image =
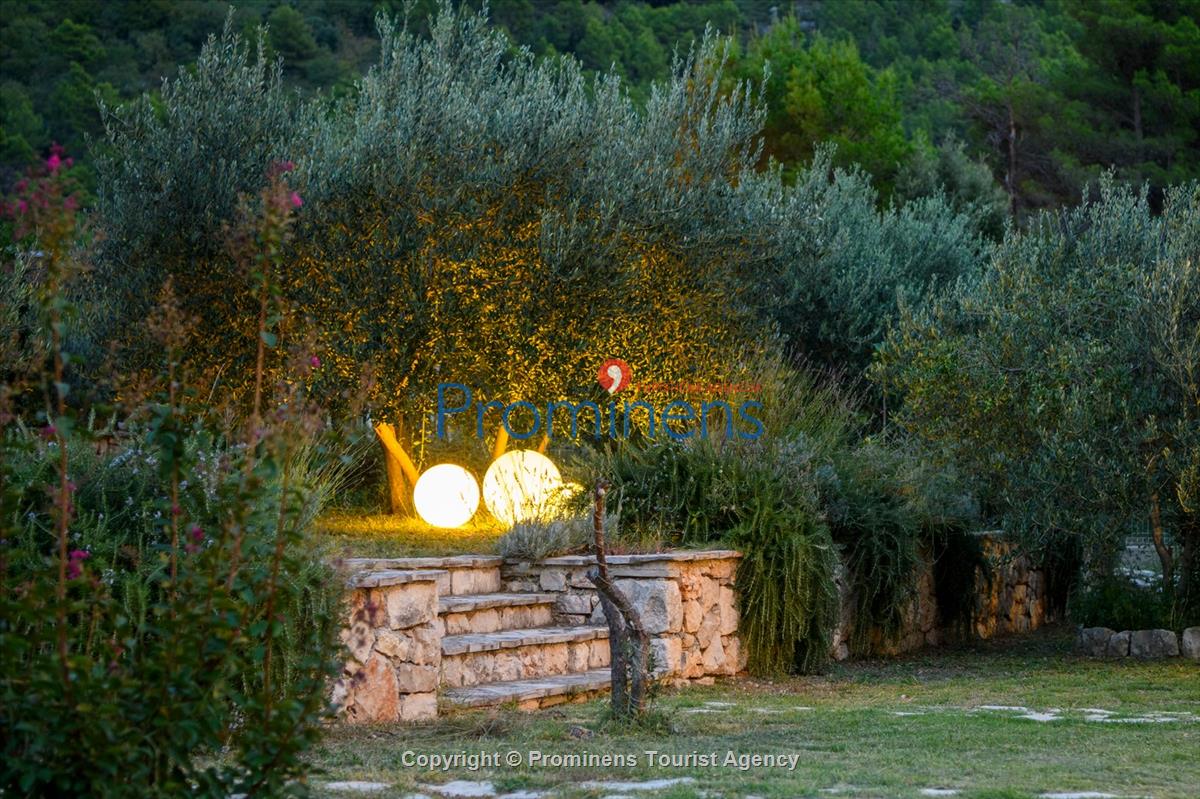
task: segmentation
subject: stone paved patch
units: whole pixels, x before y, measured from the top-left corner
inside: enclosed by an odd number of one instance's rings
[[[627,781],[617,781],[607,782],[595,781],[582,783],[581,787],[592,789],[607,790],[620,792],[639,791],[653,791],[660,790],[677,785],[695,782],[694,778],[688,777],[651,780],[641,782]]]
[[[492,797],[496,795],[496,790],[491,782],[456,780],[440,785],[421,785],[421,789],[446,797],[454,799],[471,799],[475,797]]]
[[[328,791],[355,793],[375,793],[391,787],[389,783],[362,781],[341,781],[325,783],[323,787]]]

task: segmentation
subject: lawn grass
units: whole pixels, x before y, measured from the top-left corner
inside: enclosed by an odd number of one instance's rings
[[[406,796],[421,791],[418,785],[460,780],[488,780],[501,790],[536,789],[569,799],[631,793],[584,785],[587,781],[691,777],[694,781],[655,792],[637,792],[639,797],[923,797],[922,789],[956,789],[964,799],[1018,799],[1046,792],[1093,792],[1164,799],[1194,799],[1200,795],[1200,666],[1179,659],[1153,663],[1086,661],[1070,654],[1072,632],[1060,629],[968,648],[932,651],[901,659],[835,666],[828,675],[767,680],[745,679],[665,691],[656,702],[659,724],[639,731],[606,724],[604,700],[524,714],[511,709],[452,713],[426,726],[333,727],[315,753],[315,763],[327,772],[312,779],[318,786],[330,780],[372,780],[392,785],[378,796]],[[460,768],[436,774],[402,766],[405,750],[426,754],[487,751],[565,753],[619,753],[639,756],[635,768]],[[799,754],[796,770],[650,766],[644,761],[646,750],[684,754],[691,752]],[[1021,710],[981,710],[982,705],[1021,706],[1034,711],[1058,710],[1058,720],[1038,721],[1021,717]],[[1112,719],[1175,719],[1128,723],[1089,721],[1087,708],[1110,711]]]
[[[440,556],[468,553],[479,554],[495,553],[496,543],[504,531],[494,523],[474,523],[457,529],[446,529],[430,526],[418,517],[377,513],[366,514],[345,510],[336,510],[323,515],[316,522],[316,532],[326,538],[336,554],[345,557],[370,557],[374,558]]]

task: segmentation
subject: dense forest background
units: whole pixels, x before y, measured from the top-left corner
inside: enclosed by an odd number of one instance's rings
[[[733,37],[732,77],[760,79],[769,62],[764,150],[790,173],[811,160],[818,143],[833,142],[839,165],[857,164],[869,174],[884,198],[900,202],[944,189],[954,203],[982,210],[998,230],[1006,217],[1079,201],[1107,168],[1121,181],[1150,184],[1152,203],[1165,185],[1200,176],[1200,0],[723,0],[708,2],[493,0],[490,15],[515,43],[543,56],[570,53],[589,70],[619,72],[635,97],[646,97],[650,83],[668,76],[672,57],[711,27]],[[2,0],[0,19],[0,188],[6,188],[56,141],[67,149],[85,186],[90,182],[90,151],[103,136],[103,107],[158,89],[162,79],[193,63],[204,41],[223,27],[232,7],[232,25],[254,39],[265,24],[265,48],[283,58],[285,79],[299,91],[345,95],[377,55],[376,14],[408,15],[412,25],[423,25],[438,0],[151,0]]]

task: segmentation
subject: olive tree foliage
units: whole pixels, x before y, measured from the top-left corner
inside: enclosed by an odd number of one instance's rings
[[[1035,545],[1057,547],[1078,541],[1093,573],[1107,573],[1132,525],[1151,530],[1164,567],[1165,587],[1179,611],[1196,613],[1200,598],[1200,185],[1181,186],[1169,192],[1161,216],[1153,216],[1145,194],[1114,186],[1104,182],[1098,200],[1071,211],[1039,217],[1025,233],[1010,232],[983,273],[959,282],[947,296],[926,306],[906,306],[899,325],[881,351],[873,376],[904,401],[897,419],[932,448],[974,478],[997,519]]]
[[[282,88],[279,65],[250,50],[230,27],[209,42],[195,68],[165,83],[161,99],[107,112],[109,139],[99,168],[101,209],[107,236],[100,269],[120,301],[113,331],[123,335],[160,282],[173,276],[187,312],[200,320],[191,356],[219,373],[218,388],[236,394],[254,348],[254,313],[248,281],[218,243],[240,197],[261,184],[272,162],[294,162],[300,210],[282,281],[289,312],[280,329],[316,338],[323,362],[311,387],[333,404],[351,392],[366,392],[375,420],[404,422],[409,440],[428,418],[440,382],[470,385],[476,401],[554,400],[593,383],[597,367],[608,357],[622,357],[641,381],[719,377],[769,329],[759,275],[773,263],[777,194],[753,174],[763,113],[749,84],[722,89],[725,43],[712,35],[675,64],[671,79],[653,89],[639,110],[612,74],[589,79],[572,59],[538,59],[512,45],[479,13],[446,5],[430,20],[428,36],[381,16],[381,59],[345,98],[301,100]]]
[[[860,171],[833,168],[830,150],[819,150],[812,164],[797,174],[794,186],[779,199],[783,222],[777,234],[776,315],[781,329],[798,349],[815,361],[855,377],[861,374],[898,314],[900,302],[923,300],[977,269],[992,245],[978,233],[978,221],[972,214],[954,211],[941,192],[880,210],[868,176]]]

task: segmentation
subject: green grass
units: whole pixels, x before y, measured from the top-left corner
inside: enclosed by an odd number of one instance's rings
[[[327,513],[316,521],[317,532],[326,537],[337,554],[348,557],[399,557],[442,556],[468,553],[487,554],[495,552],[496,542],[504,532],[493,523],[473,524],[455,530],[432,527],[417,517],[383,514],[365,514],[340,510]]]
[[[511,710],[458,712],[425,726],[332,727],[315,754],[315,763],[327,771],[312,782],[358,779],[390,783],[392,788],[378,796],[405,796],[418,790],[418,784],[461,780],[491,780],[499,790],[550,789],[555,797],[581,798],[629,792],[583,788],[583,781],[691,777],[696,781],[657,792],[638,792],[641,797],[921,797],[922,788],[953,788],[965,799],[1020,799],[1044,792],[1093,791],[1125,796],[1194,799],[1200,780],[1200,667],[1191,662],[1121,663],[1082,660],[1070,654],[1071,632],[1060,630],[966,649],[936,651],[908,658],[839,666],[826,676],[761,681],[748,679],[668,691],[657,700],[662,722],[647,730],[618,729],[604,723],[605,702],[561,706],[530,715]],[[424,772],[401,765],[404,750],[420,753],[478,752],[619,753],[639,755],[633,768],[493,769]],[[800,756],[795,772],[723,768],[659,768],[646,765],[644,751],[796,754]],[[1153,713],[1187,713],[1191,719],[1161,723],[1102,723],[1085,720],[1085,708],[1106,709],[1117,718],[1144,718]],[[980,705],[1022,706],[1038,711],[1059,708],[1060,720],[1042,722],[1018,717],[1018,712],[979,710]],[[571,734],[573,727],[592,732],[582,739]]]

